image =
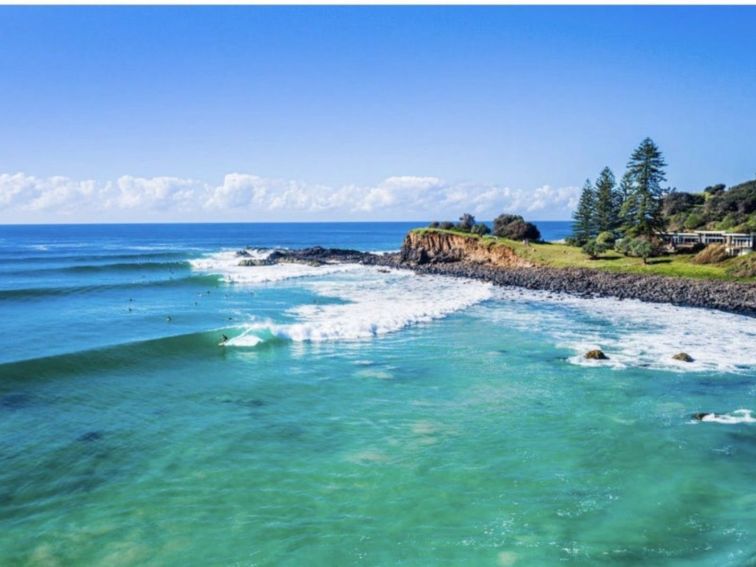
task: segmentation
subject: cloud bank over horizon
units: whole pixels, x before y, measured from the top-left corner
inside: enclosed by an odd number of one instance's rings
[[[356,221],[446,220],[455,219],[464,211],[488,221],[501,212],[517,213],[534,220],[561,220],[569,218],[576,205],[580,190],[577,186],[557,188],[546,185],[531,189],[513,188],[501,185],[465,182],[453,183],[433,176],[391,176],[376,184],[331,186],[284,179],[268,178],[246,173],[228,173],[218,185],[195,179],[168,176],[140,177],[125,175],[109,181],[78,180],[63,176],[37,177],[20,172],[0,174],[0,223],[139,222],[199,222]]]

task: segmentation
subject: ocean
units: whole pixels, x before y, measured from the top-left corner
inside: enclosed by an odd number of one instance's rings
[[[375,251],[397,250],[407,230],[421,223],[338,223],[334,224],[220,224],[1,226],[0,240],[0,565],[532,565],[575,564],[744,566],[756,564],[756,402],[756,319],[733,314],[625,300],[580,298],[366,266],[238,266],[234,251],[246,246],[262,258],[266,248],[321,245]],[[569,234],[569,223],[537,223],[546,239],[557,240]],[[600,347],[610,360],[585,362],[583,352]],[[711,411],[722,415],[708,422],[693,421],[690,414]],[[671,359],[679,350],[693,355],[693,364]]]

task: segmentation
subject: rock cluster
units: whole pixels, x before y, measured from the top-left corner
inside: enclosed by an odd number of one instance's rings
[[[584,358],[591,360],[607,360],[608,358],[603,351],[599,349],[595,349],[589,351],[585,353]]]
[[[245,258],[239,261],[239,266],[265,266],[283,263],[299,263],[314,266],[318,266],[329,263],[368,263],[372,254],[355,250],[331,248],[315,247],[293,250],[274,250],[266,257],[261,259],[251,258],[248,252],[244,250],[237,252],[237,256]]]

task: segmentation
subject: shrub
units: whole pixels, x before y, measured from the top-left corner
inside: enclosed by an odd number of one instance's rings
[[[725,246],[724,244],[710,244],[693,257],[691,261],[698,264],[705,264],[718,263],[727,259],[728,257],[726,253]]]
[[[726,270],[729,275],[736,277],[756,277],[756,253],[751,253],[734,259],[730,267]]]
[[[541,235],[538,229],[534,224],[525,221],[520,215],[502,214],[495,219],[493,232],[495,236],[515,240],[539,240]]]
[[[630,245],[630,249],[633,255],[639,257],[643,259],[644,265],[647,261],[647,259],[653,255],[653,248],[652,244],[649,240],[638,238],[631,241]]]
[[[697,228],[703,224],[704,224],[704,220],[701,215],[695,212],[691,212],[687,217],[684,223],[684,228],[691,230]]]
[[[626,256],[629,255],[630,250],[629,249],[629,244],[631,240],[630,238],[621,238],[615,242],[614,248],[617,252],[622,254]]]
[[[451,230],[455,228],[455,224],[453,222],[447,221],[443,221],[439,223],[439,228],[447,230]]]
[[[589,239],[582,247],[583,252],[587,253],[591,259],[596,259],[597,257],[608,249],[608,245],[605,243],[598,242],[598,239]]]
[[[615,250],[627,256],[641,257],[645,265],[648,258],[660,255],[663,250],[662,244],[657,240],[644,237],[631,238],[624,238],[618,241],[615,245]]]
[[[726,187],[724,184],[717,184],[715,185],[706,187],[704,190],[704,193],[709,194],[716,194],[724,192]]]
[[[631,255],[642,258],[644,264],[647,263],[648,258],[660,255],[662,252],[662,246],[660,242],[656,240],[652,240],[647,238],[639,237],[630,241],[629,248]]]
[[[490,230],[488,226],[482,223],[478,223],[473,226],[471,232],[480,236],[482,236],[490,233]]]
[[[433,221],[429,224],[429,228],[439,228],[440,226],[440,225],[439,221]]]
[[[730,213],[725,216],[717,225],[717,230],[727,230],[731,229],[736,226],[738,222],[738,217],[734,214]]]

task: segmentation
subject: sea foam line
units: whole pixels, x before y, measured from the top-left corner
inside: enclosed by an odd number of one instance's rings
[[[310,266],[303,264],[286,263],[267,266],[240,266],[239,264],[244,258],[238,256],[235,251],[227,250],[201,258],[194,259],[189,261],[192,268],[201,272],[217,274],[223,278],[227,283],[242,284],[258,284],[282,281],[294,278],[305,278],[352,271],[360,267],[356,265],[340,264],[331,264],[320,266]],[[247,258],[258,259],[266,259],[273,250],[247,249]]]
[[[500,301],[493,303],[482,316],[499,324],[513,326],[527,332],[536,332],[552,340],[556,346],[572,350],[575,354],[568,360],[574,364],[588,366],[605,365],[617,368],[644,367],[685,372],[694,371],[714,371],[744,373],[753,372],[756,367],[756,319],[746,316],[705,309],[609,298],[582,298],[577,296],[516,288],[498,288],[495,297]],[[584,358],[584,352],[597,348],[602,349],[610,358],[606,361],[591,361]],[[688,363],[675,360],[671,356],[682,351],[686,352],[694,358],[694,362]]]

